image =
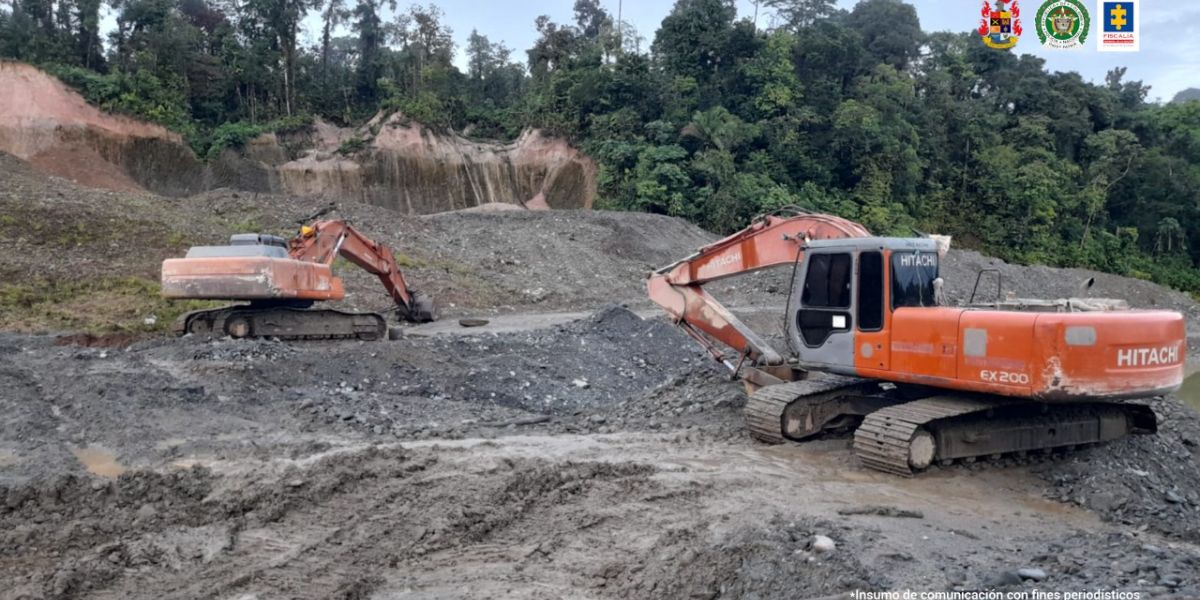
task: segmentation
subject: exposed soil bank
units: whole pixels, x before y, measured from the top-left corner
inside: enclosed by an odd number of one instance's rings
[[[98,110],[61,82],[34,67],[22,63],[0,62],[0,150],[29,161],[37,170],[98,188],[124,192],[147,190],[170,196],[184,196],[223,187],[248,191],[356,201],[387,207],[407,214],[425,214],[472,207],[490,203],[507,203],[531,209],[575,209],[592,207],[596,186],[596,163],[561,139],[548,138],[531,129],[510,144],[472,141],[450,133],[437,133],[398,114],[378,117],[358,130],[340,129],[321,122],[309,130],[280,136],[269,134],[249,141],[244,148],[226,151],[210,165],[199,160],[179,136],[159,126]],[[342,144],[354,138],[362,149],[345,153]]]

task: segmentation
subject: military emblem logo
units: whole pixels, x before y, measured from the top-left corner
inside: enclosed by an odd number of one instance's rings
[[[1098,12],[1102,25],[1099,41],[1099,51],[1138,51],[1140,45],[1138,0],[1098,0]]]
[[[1090,17],[1086,8],[1079,0],[1046,0],[1036,14],[1036,31],[1043,46],[1055,49],[1077,49],[1082,48],[1087,39],[1090,29]]]
[[[1020,12],[1017,0],[998,0],[993,4],[984,0],[982,10],[982,22],[978,32],[987,46],[998,49],[1009,49],[1016,45],[1022,32],[1019,16]]]

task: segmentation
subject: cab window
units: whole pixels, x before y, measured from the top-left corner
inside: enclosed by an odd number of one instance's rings
[[[938,256],[936,252],[895,251],[891,256],[892,274],[892,309],[903,307],[927,307],[936,306],[933,281],[938,277]]]
[[[849,308],[851,303],[851,255],[847,253],[839,254],[820,254],[810,257],[802,295],[802,304],[808,307],[825,308]]]
[[[883,278],[884,270],[882,253],[877,251],[861,252],[859,260],[859,270],[857,318],[859,329],[863,331],[878,331],[883,327],[884,309],[884,283]]]

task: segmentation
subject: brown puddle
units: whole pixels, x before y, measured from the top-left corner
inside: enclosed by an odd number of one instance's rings
[[[1179,398],[1184,404],[1197,410],[1200,410],[1200,365],[1188,365],[1184,367],[1183,376],[1183,385],[1180,391],[1175,391],[1175,397]]]
[[[126,467],[118,462],[115,455],[110,451],[100,446],[88,446],[83,448],[72,448],[72,452],[80,462],[89,472],[103,477],[116,478],[126,471]]]
[[[1185,379],[1181,388],[1176,394],[1183,402],[1199,412],[1200,410],[1200,369],[1195,369]]]

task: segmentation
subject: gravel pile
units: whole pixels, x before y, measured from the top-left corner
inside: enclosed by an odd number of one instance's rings
[[[541,330],[470,337],[446,337],[400,340],[365,364],[378,364],[392,358],[396,362],[380,366],[380,376],[325,372],[317,361],[304,371],[322,378],[301,405],[317,422],[341,424],[377,434],[389,433],[402,437],[489,435],[505,429],[536,427],[558,431],[607,433],[619,430],[689,426],[715,431],[734,432],[744,397],[719,366],[706,358],[692,340],[664,320],[644,320],[625,308],[611,307],[581,321]]]
[[[954,586],[959,589],[1042,590],[1089,592],[1097,590],[1139,593],[1144,598],[1194,598],[1200,595],[1200,552],[1190,545],[1156,545],[1131,532],[1098,533],[1079,531],[1072,535],[1036,546],[1025,566],[1004,568],[978,574],[970,581]]]
[[[1200,544],[1200,469],[1196,466],[1200,457],[1200,415],[1172,398],[1152,403],[1160,421],[1158,435],[1141,435],[1066,455],[1060,461],[1041,465],[1034,470],[1053,485],[1046,493],[1051,498],[1085,507],[1096,512],[1107,521],[1148,529],[1169,537]]]

